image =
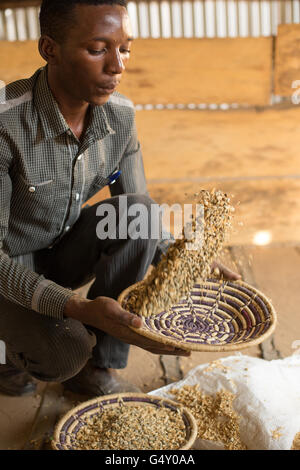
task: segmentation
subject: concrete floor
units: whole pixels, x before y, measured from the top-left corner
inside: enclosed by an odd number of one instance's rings
[[[244,280],[256,286],[270,298],[277,312],[279,321],[273,338],[258,346],[243,350],[243,354],[264,358],[268,360],[292,355],[292,342],[300,339],[300,317],[299,313],[300,297],[300,191],[298,170],[299,166],[298,111],[297,107],[289,110],[266,111],[261,113],[250,112],[222,113],[194,112],[142,111],[137,115],[140,139],[143,143],[145,166],[151,196],[158,202],[182,203],[186,192],[196,191],[202,188],[216,187],[227,191],[235,196],[234,202],[240,202],[236,217],[236,228],[230,240],[230,248],[224,252],[223,260],[243,274]],[[79,401],[80,397],[64,393],[61,385],[39,383],[38,392],[35,396],[23,398],[13,398],[0,395],[0,449],[40,449],[49,447],[49,440],[58,417]],[[158,357],[132,346],[127,368],[120,373],[146,392],[178,379],[194,366],[211,361],[229,354],[219,353],[193,353],[190,358]],[[267,229],[271,235],[270,243],[266,246],[255,246],[252,241],[256,233]],[[105,190],[93,202],[108,195]]]

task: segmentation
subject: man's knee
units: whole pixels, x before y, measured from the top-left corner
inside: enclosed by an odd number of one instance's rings
[[[16,367],[26,370],[29,374],[39,380],[49,382],[62,382],[76,375],[85,365],[92,356],[92,350],[96,342],[94,334],[87,331],[85,327],[77,321],[68,319],[57,324],[57,330],[43,337],[38,355],[31,352],[27,353],[11,353],[10,358]]]
[[[143,194],[127,194],[126,197],[128,202],[128,206],[132,205],[133,204],[140,204],[144,205],[147,209],[151,208],[151,205],[158,205],[150,196]]]

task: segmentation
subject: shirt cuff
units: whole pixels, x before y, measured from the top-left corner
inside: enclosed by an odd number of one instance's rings
[[[60,320],[64,319],[64,311],[65,305],[71,296],[75,295],[75,292],[69,289],[63,287],[50,280],[44,279],[38,285],[33,295],[32,300],[32,304],[31,306],[33,310],[41,314]]]

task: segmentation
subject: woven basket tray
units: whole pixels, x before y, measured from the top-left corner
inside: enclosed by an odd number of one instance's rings
[[[108,395],[96,398],[83,403],[69,411],[57,424],[54,432],[54,436],[51,447],[55,450],[73,450],[76,444],[76,436],[81,427],[85,424],[86,419],[99,414],[106,410],[120,406],[165,407],[175,411],[180,410],[182,418],[186,428],[186,442],[179,450],[186,450],[191,448],[197,437],[197,425],[195,420],[191,413],[185,408],[168,399],[152,396],[140,393],[124,393],[118,394]]]
[[[182,300],[167,311],[159,312],[155,315],[150,317],[143,317],[143,327],[138,329],[132,328],[141,335],[165,344],[173,345],[185,350],[204,351],[224,351],[239,350],[261,343],[274,331],[277,320],[275,311],[269,300],[260,292],[256,289],[242,281],[224,281],[211,279],[199,284],[195,284],[193,289],[189,296]],[[118,300],[121,305],[125,307],[127,299],[130,293],[140,282],[123,291]]]

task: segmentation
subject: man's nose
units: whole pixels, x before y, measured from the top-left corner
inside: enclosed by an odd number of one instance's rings
[[[107,71],[114,74],[121,74],[125,69],[125,65],[120,52],[119,50],[115,50],[117,51],[112,51],[110,55],[109,53],[107,64]]]

